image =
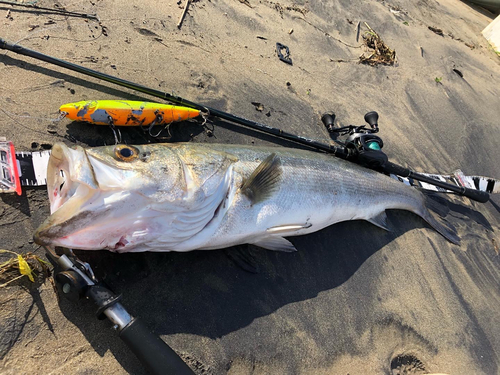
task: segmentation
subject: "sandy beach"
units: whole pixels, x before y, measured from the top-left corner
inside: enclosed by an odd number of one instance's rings
[[[496,16],[458,0],[331,1],[192,0],[180,29],[177,25],[186,1],[67,1],[39,0],[38,6],[96,15],[98,20],[0,4],[0,37],[22,46],[290,132],[327,143],[332,141],[320,118],[324,112],[335,112],[338,125],[363,124],[364,113],[377,110],[384,149],[390,160],[419,172],[448,173],[460,168],[466,174],[500,178],[499,117],[500,99],[500,60],[480,33]],[[78,257],[91,264],[97,276],[123,297],[122,302],[134,316],[138,316],[188,363],[196,374],[500,374],[500,198],[496,194],[484,205],[459,196],[445,196],[450,211],[446,220],[455,227],[462,241],[460,246],[450,244],[415,214],[391,210],[388,215],[393,231],[388,233],[364,221],[343,222],[306,236],[290,238],[299,251],[292,253],[273,252],[251,246],[246,249],[256,269],[249,273],[232,258],[231,249],[177,253],[116,254],[106,251],[77,251]],[[106,321],[97,320],[91,301],[72,302],[57,298],[49,278],[34,284],[25,278],[0,289],[0,374],[142,374],[146,372]],[[59,105],[82,100],[113,99],[158,101],[152,97],[0,49],[0,135],[12,141],[19,152],[48,149],[56,142],[89,147],[115,144],[110,128],[58,119]],[[23,195],[0,194],[0,248],[22,253],[32,252],[44,258],[44,251],[31,240],[34,231],[50,213],[46,187],[23,188]],[[216,119],[207,129],[192,121],[173,125],[171,141],[300,147],[296,144]],[[359,56],[371,54],[362,41],[369,25],[397,55],[394,65],[360,65]],[[136,128],[122,129],[123,143],[140,144],[160,141]],[[292,64],[278,60],[276,42],[288,46]],[[9,256],[0,254],[0,263]]]

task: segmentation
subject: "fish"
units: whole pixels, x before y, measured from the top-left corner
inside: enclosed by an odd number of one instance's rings
[[[105,249],[116,252],[212,250],[243,244],[252,244],[266,249],[289,252],[297,250],[288,237],[305,235],[339,222],[351,220],[365,220],[383,229],[390,230],[385,210],[394,209],[410,211],[421,217],[435,230],[452,243],[459,244],[460,240],[452,226],[429,207],[439,204],[417,189],[405,185],[387,176],[351,162],[318,152],[280,147],[256,147],[222,144],[175,143],[136,145],[121,145],[87,148],[56,143],[52,149],[47,171],[47,184],[51,214],[34,232],[34,241],[39,245],[68,247],[75,249],[94,250]]]
[[[94,100],[90,101],[82,101],[65,104],[59,107],[59,112],[69,119],[76,121],[85,121],[97,125],[135,126],[145,126],[167,124],[178,121],[182,121],[194,118],[200,115],[200,111],[192,108],[149,102],[118,100]]]

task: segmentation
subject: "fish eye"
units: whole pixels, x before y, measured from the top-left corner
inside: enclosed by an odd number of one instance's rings
[[[114,150],[116,158],[121,161],[129,162],[137,158],[139,153],[138,149],[132,146],[124,145],[118,145],[120,146],[116,146]]]

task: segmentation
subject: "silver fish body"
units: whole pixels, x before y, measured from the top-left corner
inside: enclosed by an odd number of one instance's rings
[[[216,249],[247,243],[273,250],[293,251],[294,247],[285,237],[308,234],[340,221],[363,219],[387,229],[385,209],[408,210],[420,216],[451,242],[458,243],[458,237],[430,213],[426,206],[427,199],[421,192],[374,171],[328,155],[295,149],[225,145],[179,143],[132,146],[119,145],[85,149],[78,147],[71,149],[63,144],[54,145],[48,169],[48,189],[51,206],[51,214],[35,233],[35,241],[40,244],[83,249],[105,249],[122,252],[135,251],[188,251],[198,249]]]

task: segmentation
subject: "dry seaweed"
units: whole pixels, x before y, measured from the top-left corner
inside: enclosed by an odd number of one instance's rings
[[[49,268],[50,264],[45,261],[38,256],[30,252],[25,254],[19,254],[12,251],[0,249],[0,253],[7,253],[12,254],[12,257],[6,261],[0,264],[0,287],[4,287],[15,281],[27,276],[31,282],[35,282],[35,277],[41,274],[45,277],[49,277],[51,273]]]
[[[377,33],[365,22],[364,24],[368,29],[363,36],[363,41],[366,46],[370,50],[370,54],[367,56],[363,53],[359,58],[360,63],[367,64],[371,66],[374,66],[382,64],[385,65],[394,65],[396,58],[396,52],[388,47]]]

